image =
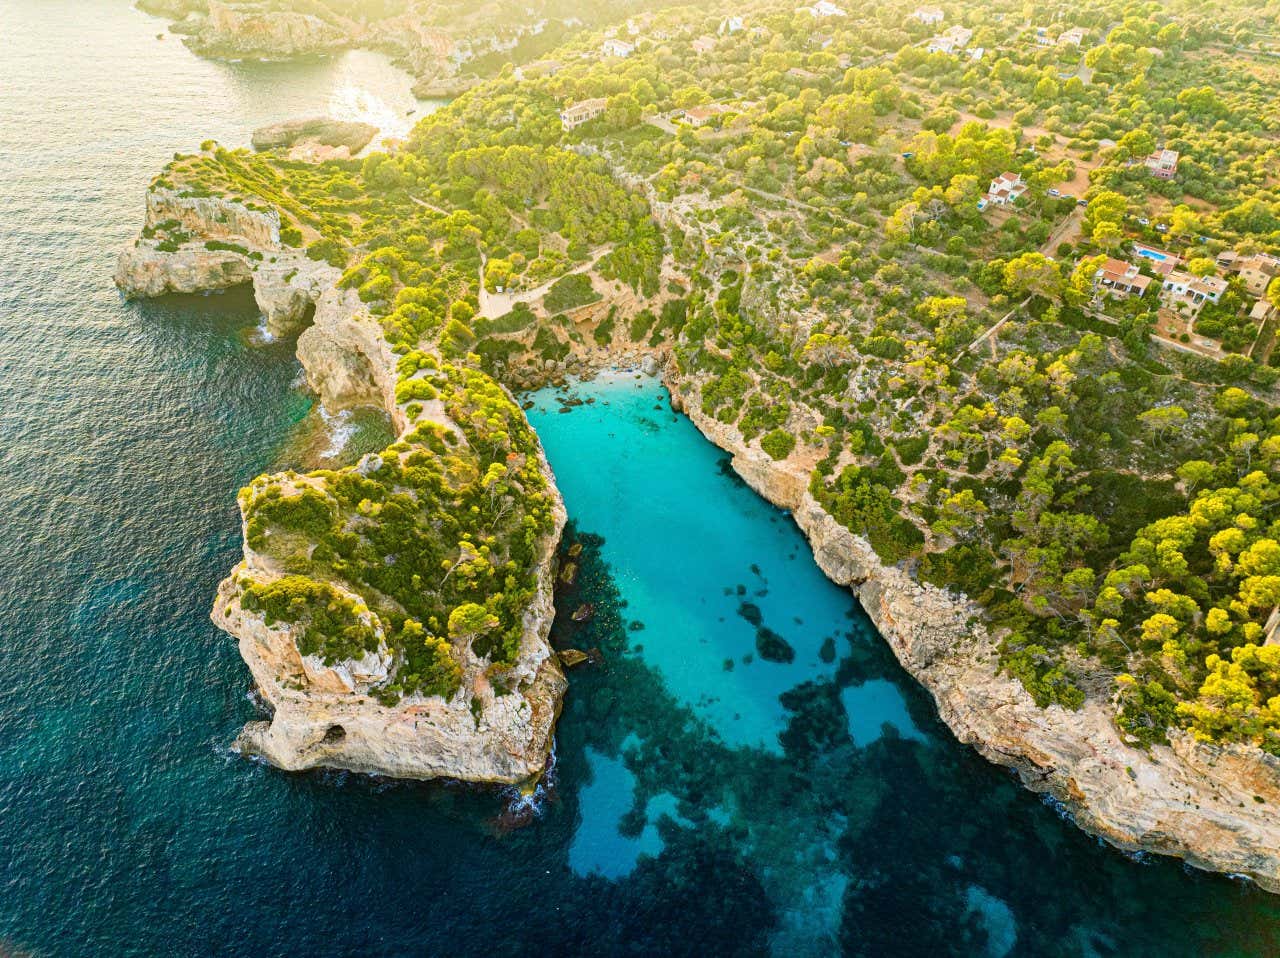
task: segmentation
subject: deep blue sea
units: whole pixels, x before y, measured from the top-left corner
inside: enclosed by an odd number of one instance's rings
[[[287,775],[238,758],[227,747],[255,710],[235,645],[207,620],[214,586],[239,555],[236,489],[263,469],[376,441],[377,421],[321,422],[300,387],[291,343],[263,342],[252,300],[243,294],[124,304],[109,279],[116,250],[140,225],[144,186],[169,155],[211,136],[235,146],[261,123],[324,111],[403,125],[414,104],[405,78],[375,55],[271,66],[203,62],[124,0],[0,0],[0,956],[736,955],[1278,955],[1280,901],[1237,881],[1192,872],[1171,861],[1134,861],[1099,845],[996,769],[955,743],[849,596],[822,579],[790,521],[744,488],[653,382],[624,374],[573,388],[579,407],[546,390],[529,413],[543,436],[574,523],[565,545],[582,544],[578,582],[559,596],[558,644],[601,650],[604,663],[575,670],[557,740],[555,769],[532,824],[511,830],[508,795],[458,786],[395,783],[336,773]],[[568,614],[590,602],[596,616],[583,626]]]

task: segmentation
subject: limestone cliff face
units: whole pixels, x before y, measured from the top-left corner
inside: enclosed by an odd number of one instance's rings
[[[377,320],[368,314],[355,291],[331,287],[318,296],[313,322],[298,338],[297,355],[304,368],[309,386],[331,412],[354,406],[375,404],[386,408],[398,433],[407,425],[395,400],[396,359]]]
[[[252,271],[244,258],[230,252],[215,252],[195,247],[171,252],[159,251],[154,244],[140,241],[138,245],[124,248],[118,257],[115,275],[116,285],[130,297],[155,297],[168,293],[189,293],[223,289],[252,282]]]
[[[672,394],[705,436],[733,456],[733,469],[762,496],[791,513],[812,546],[816,561],[829,578],[852,589],[903,666],[932,693],[941,717],[961,742],[974,746],[986,759],[1015,770],[1028,789],[1051,796],[1067,808],[1079,826],[1123,849],[1173,855],[1204,869],[1247,876],[1268,890],[1280,893],[1280,761],[1252,747],[1203,745],[1184,733],[1146,753],[1123,743],[1106,703],[1090,700],[1075,713],[1056,706],[1041,710],[1017,680],[998,673],[997,643],[982,625],[980,609],[960,596],[914,580],[900,568],[883,566],[869,543],[838,524],[809,494],[807,470],[746,445],[738,431],[701,414],[694,383],[682,394],[680,382],[668,374]]]
[[[252,248],[261,249],[277,249],[280,245],[280,218],[276,210],[255,210],[239,202],[215,196],[183,196],[177,191],[162,187],[153,187],[148,192],[146,200],[146,226],[155,228],[167,223],[176,223],[182,229],[205,240],[239,241]]]
[[[187,41],[198,53],[211,56],[264,58],[269,59],[286,58],[328,51],[343,47],[351,41],[351,30],[328,22],[312,14],[271,8],[267,6],[235,6],[214,0],[208,0],[206,21],[197,33]]]
[[[161,249],[159,241],[141,236],[121,250],[115,272],[115,284],[129,297],[154,297],[170,293],[190,293],[216,290],[251,283],[269,332],[277,336],[295,334],[308,320],[322,292],[334,285],[341,272],[324,263],[310,260],[301,251],[283,246],[280,241],[280,219],[275,211],[254,210],[238,202],[218,197],[184,197],[169,188],[153,188],[147,192],[146,229],[176,231],[192,237],[173,250]],[[205,244],[210,240],[235,245],[246,250],[208,249]]]

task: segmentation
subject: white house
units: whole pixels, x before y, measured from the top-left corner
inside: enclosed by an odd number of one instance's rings
[[[738,16],[731,16],[722,20],[718,28],[718,33],[722,35],[736,33],[740,31],[744,28],[744,22],[742,17]]]
[[[985,198],[988,205],[1005,206],[1013,203],[1026,192],[1027,186],[1019,173],[1005,172],[991,181],[990,186]]]
[[[1095,291],[1115,298],[1126,299],[1132,296],[1141,296],[1145,294],[1152,280],[1141,273],[1137,265],[1112,258],[1108,258],[1095,273],[1093,284]]]
[[[944,13],[941,9],[931,6],[917,8],[909,17],[916,20],[923,24],[929,25],[940,23],[944,20]]]
[[[809,7],[801,8],[804,12],[808,12],[814,18],[843,17],[847,15],[845,11],[828,0],[818,0],[818,2]]]
[[[1264,253],[1256,253],[1246,256],[1233,251],[1225,251],[1216,258],[1218,267],[1228,273],[1238,273],[1245,288],[1254,296],[1263,296],[1274,279],[1280,275],[1280,257]]]
[[[730,107],[720,104],[709,104],[711,105],[690,108],[684,111],[683,118],[691,127],[700,128],[706,125],[716,118],[730,111]]]
[[[1176,174],[1180,156],[1179,152],[1171,149],[1159,149],[1145,159],[1144,163],[1154,176],[1164,179],[1172,179]]]
[[[939,52],[949,54],[954,53],[967,47],[973,35],[973,30],[956,24],[932,39],[927,47],[927,52],[934,53]]]
[[[609,38],[604,41],[601,46],[601,54],[607,57],[627,58],[635,51],[635,45],[629,42],[615,38]]]
[[[516,80],[522,80],[553,76],[561,70],[562,64],[555,60],[537,60],[514,68],[513,75]]]
[[[1215,276],[1197,277],[1190,273],[1180,270],[1174,270],[1165,277],[1161,290],[1161,298],[1165,305],[1182,309],[1196,315],[1206,302],[1217,303],[1228,287],[1227,281]]]
[[[1068,45],[1080,47],[1087,34],[1086,29],[1079,27],[1074,27],[1060,34],[1057,39],[1058,45]]]

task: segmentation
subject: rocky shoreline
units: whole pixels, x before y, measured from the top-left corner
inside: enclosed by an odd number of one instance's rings
[[[1015,771],[1024,786],[1061,804],[1080,828],[1125,851],[1155,853],[1180,858],[1198,868],[1250,879],[1266,890],[1280,894],[1280,821],[1274,811],[1280,804],[1280,760],[1249,746],[1202,744],[1183,731],[1148,752],[1124,744],[1106,702],[1091,699],[1075,713],[1054,705],[1042,710],[1017,679],[999,673],[997,642],[981,622],[981,610],[965,597],[912,579],[902,568],[883,566],[869,543],[838,524],[809,494],[807,472],[744,443],[738,431],[700,413],[696,386],[668,371],[664,376],[675,407],[686,415],[707,439],[732,456],[733,470],[765,499],[790,513],[810,544],[819,567],[834,582],[852,590],[903,667],[931,693],[942,719],[959,741],[973,747],[987,760]]]
[[[1181,732],[1168,745],[1142,751],[1122,742],[1107,702],[1091,699],[1078,711],[1038,707],[1017,680],[998,673],[997,641],[982,624],[980,610],[963,596],[916,582],[901,568],[883,566],[868,543],[839,525],[809,494],[807,468],[786,460],[776,462],[730,427],[700,414],[697,382],[684,381],[668,366],[664,374],[675,408],[686,413],[705,437],[732,456],[733,468],[756,492],[793,515],[827,577],[853,591],[903,666],[931,692],[941,717],[957,737],[989,760],[1014,770],[1024,785],[1061,803],[1081,828],[1124,850],[1174,855],[1199,868],[1250,878],[1268,891],[1280,892],[1280,823],[1272,811],[1280,802],[1280,761],[1254,748],[1200,744]],[[409,702],[387,709],[365,693],[378,674],[377,662],[349,663],[343,673],[300,661],[291,636],[272,630],[238,606],[233,574],[221,587],[213,619],[239,639],[242,653],[275,716],[272,723],[251,723],[239,741],[283,768],[325,766],[417,778],[448,777],[475,781],[514,782],[536,775],[545,763],[566,681],[546,640],[552,617],[555,541],[550,541],[540,560],[538,597],[527,616],[519,667],[531,686],[518,705],[484,698],[485,725],[474,723],[464,696],[454,703]],[[336,270],[316,264],[302,277],[298,253],[278,246],[278,223],[268,215],[213,208],[214,200],[184,200],[160,190],[148,196],[148,222],[175,218],[202,240],[240,229],[271,255],[257,263],[238,253],[212,252],[190,245],[165,253],[144,240],[122,252],[115,279],[133,296],[217,288],[251,281],[273,331],[302,332],[297,347],[311,386],[331,408],[372,402],[384,404],[402,429],[394,399],[394,360],[377,323],[334,285]],[[616,350],[577,360],[574,370],[586,374],[623,356]],[[648,372],[658,371],[658,357],[639,347],[624,354]],[[274,575],[247,547],[240,574]],[[464,686],[483,697],[486,691],[472,662]],[[565,512],[557,491],[557,538]]]

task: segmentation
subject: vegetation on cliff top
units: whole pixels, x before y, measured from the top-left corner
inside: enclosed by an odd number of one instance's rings
[[[669,346],[694,403],[775,458],[810,468],[813,496],[888,561],[979,601],[1002,643],[1003,664],[1044,705],[1079,706],[1086,694],[1116,698],[1119,724],[1137,741],[1158,742],[1176,725],[1212,740],[1250,742],[1280,753],[1280,672],[1266,626],[1280,599],[1280,532],[1274,512],[1280,429],[1273,401],[1276,293],[1230,264],[1280,246],[1280,186],[1268,172],[1280,165],[1280,74],[1261,51],[1275,14],[1244,3],[1131,5],[1092,0],[1043,13],[1046,28],[1027,27],[1020,6],[948,7],[942,26],[910,17],[915,4],[891,3],[826,17],[772,2],[721,9],[672,8],[642,19],[634,54],[602,58],[600,35],[582,35],[559,52],[560,70],[524,80],[509,72],[421,121],[403,151],[315,167],[219,149],[177,160],[161,178],[181,190],[216,192],[277,209],[297,242],[346,267],[343,285],[358,292],[401,355],[441,357],[429,376],[402,367],[398,400],[423,410],[439,399],[466,420],[479,400],[455,398],[490,375],[525,383],[568,354],[630,342]],[[400,631],[399,614],[443,637],[453,603],[475,602],[500,621],[476,646],[503,659],[522,595],[520,522],[539,515],[532,474],[522,479],[470,593],[424,578],[434,597],[416,598],[402,584],[399,534],[385,548],[361,530],[378,524],[358,509],[412,493],[430,562],[473,563],[497,508],[443,465],[455,451],[440,434],[438,451],[422,436],[375,477],[316,476],[331,511],[307,539],[331,550],[291,560],[349,583]],[[1222,279],[1215,303],[1162,286],[1173,263],[1182,275]],[[1131,295],[1117,294],[1099,280],[1111,257],[1144,279]],[[598,117],[566,131],[557,111],[586,98],[604,98]],[[421,487],[401,474],[419,448],[444,478]],[[498,417],[523,465],[532,443],[517,412]],[[974,31],[955,51],[930,52],[929,37],[959,23]],[[475,477],[505,461],[465,437]],[[1155,175],[1147,158],[1163,148],[1180,154],[1171,176]],[[1024,187],[1008,204],[988,187],[1004,173]],[[384,496],[342,494],[343,483],[378,485]],[[499,316],[488,299],[500,288],[517,303]],[[585,308],[605,288],[611,302]]]

